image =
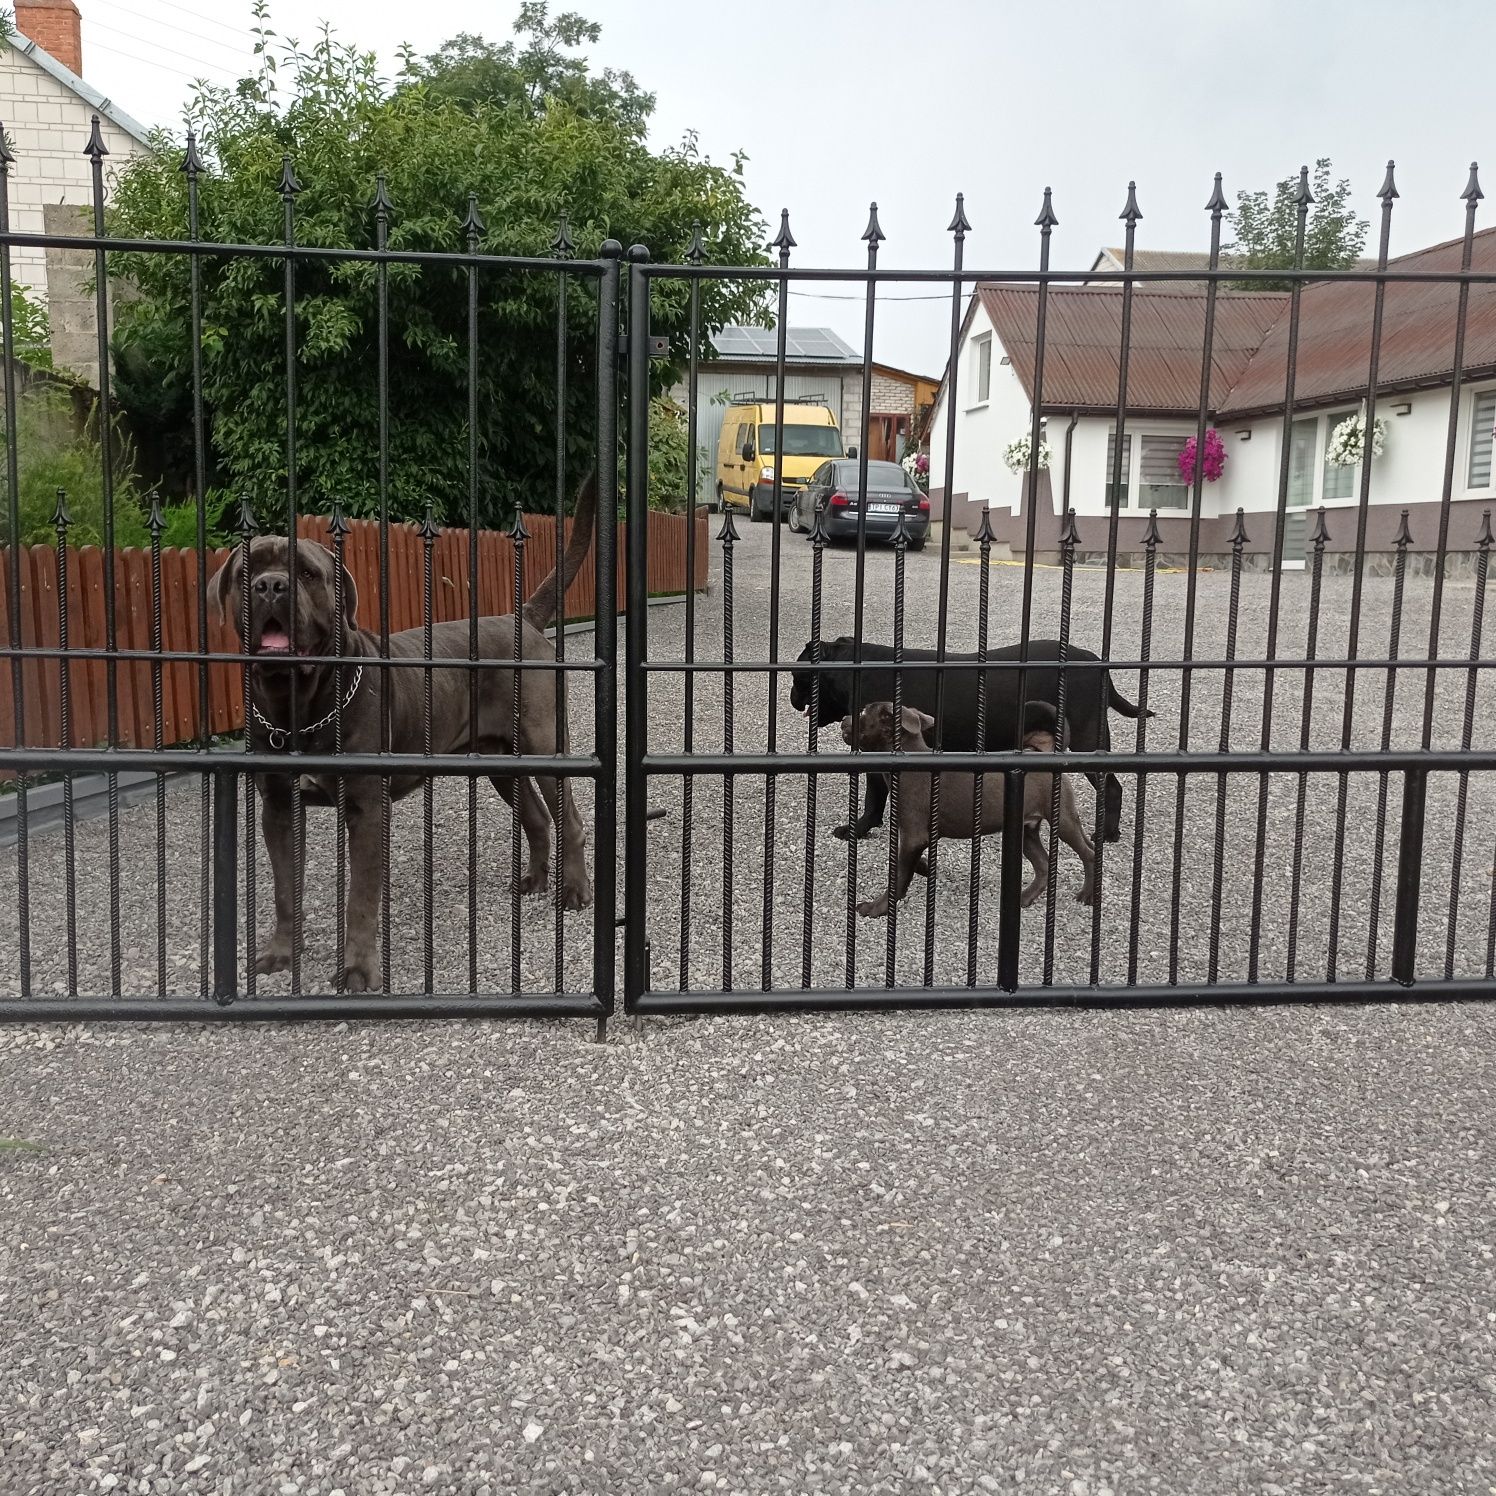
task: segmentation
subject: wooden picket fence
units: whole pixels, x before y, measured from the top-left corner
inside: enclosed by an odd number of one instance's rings
[[[106,664],[101,660],[66,661],[71,716],[69,740],[63,741],[61,713],[63,659],[26,659],[22,666],[25,743],[18,743],[10,661],[0,657],[0,747],[88,747],[107,743]],[[58,551],[51,545],[20,547],[21,647],[57,650],[61,637]],[[685,592],[687,531],[694,529],[696,587],[704,591],[708,567],[707,520],[700,511],[691,527],[685,516],[649,514],[649,590],[652,595]],[[102,550],[88,546],[67,550],[68,649],[101,650],[106,646],[104,566]],[[199,564],[196,551],[168,549],[161,556],[161,614],[163,653],[198,651]],[[116,550],[116,643],[119,650],[151,651],[154,604],[150,551],[140,549]],[[423,543],[413,526],[397,525],[389,530],[391,632],[420,626],[423,619]],[[432,613],[437,622],[469,617],[469,533],[453,528],[440,534],[433,547]],[[152,662],[118,663],[119,746],[151,748],[157,744]],[[486,530],[478,534],[478,616],[500,616],[514,611],[515,544],[506,534]],[[160,743],[169,747],[200,736],[198,667],[190,662],[163,665]],[[358,624],[377,631],[380,617],[379,525],[371,521],[354,521],[345,542],[344,559],[358,589]],[[243,681],[238,665],[209,666],[209,731],[216,736],[243,728]],[[522,582],[527,596],[557,561],[558,537],[555,516],[527,515]],[[591,619],[595,612],[594,560],[591,554],[564,601],[567,620]],[[10,647],[11,556],[0,547],[0,646]],[[217,616],[209,616],[208,652],[238,653],[238,638]],[[626,605],[626,525],[618,525],[617,599],[620,613]],[[329,543],[329,520],[309,517],[299,525],[299,534]],[[225,548],[209,553],[205,574],[210,578],[231,553]]]

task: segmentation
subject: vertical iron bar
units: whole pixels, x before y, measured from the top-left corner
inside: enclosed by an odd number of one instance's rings
[[[9,583],[7,605],[10,644],[19,651],[23,641],[17,415],[14,349],[13,282],[10,243],[0,241],[0,331],[6,375],[3,387],[6,461]],[[21,997],[31,997],[30,842],[27,778],[23,771],[16,779],[18,953]],[[11,657],[12,710],[17,747],[26,744],[23,657],[18,652]],[[5,140],[4,128],[0,125],[0,228],[9,233],[11,168],[15,159]],[[105,669],[114,667],[111,659]]]
[[[59,664],[60,745],[65,749],[73,746],[71,699],[71,665],[66,653],[69,648],[69,606],[68,531],[70,523],[65,490],[58,488],[54,519],[57,541],[58,615],[59,648],[64,652]],[[78,996],[76,868],[76,845],[73,777],[69,774],[63,778],[65,862],[65,911],[69,996]]]
[[[689,315],[687,445],[688,450],[685,582],[684,657],[687,665],[695,661],[696,518],[699,499],[697,439],[698,427],[701,280],[693,278],[689,283]],[[690,990],[692,875],[694,828],[694,778],[688,774],[682,781],[682,861],[680,951],[678,985],[682,992]],[[687,670],[684,683],[683,751],[689,755],[694,749],[695,672]],[[693,223],[692,239],[685,258],[690,265],[700,266],[705,258],[702,223],[698,220]],[[814,822],[807,834],[807,856],[809,856]],[[811,917],[808,901],[805,918]]]
[[[942,665],[947,655],[950,569],[953,515],[955,419],[963,311],[964,238],[972,229],[964,211],[964,194],[957,193],[953,217],[946,231],[953,235],[953,255],[949,345],[944,395],[947,413],[943,508],[936,657]],[[923,986],[933,985],[941,788],[941,776],[938,772],[931,775],[929,845],[926,854],[928,873],[925,892]],[[932,747],[938,756],[942,748],[945,670],[937,670],[935,724]]]
[[[346,966],[347,864],[346,832],[347,824],[347,780],[339,774],[335,783],[335,991],[344,991]],[[330,531],[335,562],[334,583],[335,616],[333,650],[341,661],[346,644],[347,600],[345,593],[345,571],[346,539],[350,529],[340,502],[335,499],[330,522]],[[344,740],[343,718],[345,689],[345,670],[340,662],[334,670],[334,753],[341,756]]]
[[[1031,409],[1028,460],[1025,471],[1027,514],[1016,711],[1011,747],[1017,749],[1021,743],[1026,717],[1027,693],[1027,663],[1032,621],[1034,555],[1037,534],[1038,484],[1042,441],[1046,423],[1043,411],[1043,395],[1051,245],[1051,235],[1059,220],[1053,211],[1051,188],[1045,187],[1041,212],[1034,222],[1040,230],[1040,253],[1037,298],[1033,401]],[[1022,834],[1022,827],[1011,828],[1005,821],[1003,839]],[[1004,918],[1017,917],[1015,905],[1012,911],[1005,910]],[[1011,860],[1005,851],[1004,866]]]
[[[1249,541],[1244,526],[1243,509],[1236,510],[1236,525],[1231,539],[1232,563],[1225,658],[1228,662],[1223,673],[1219,749],[1223,753],[1230,751],[1233,691],[1235,672],[1230,662],[1235,658],[1239,618],[1240,591],[1244,545]],[[1211,918],[1209,930],[1208,981],[1212,986],[1217,982],[1224,885],[1224,866],[1227,808],[1228,774],[1223,771],[1217,774]]]
[[[1199,541],[1203,499],[1203,483],[1196,481],[1192,496],[1185,609],[1183,629],[1181,694],[1178,748],[1188,750],[1193,673],[1189,667],[1193,651],[1199,560]],[[1187,775],[1180,774],[1176,777],[1170,916],[1169,985],[1178,984],[1182,863]],[[1207,280],[1199,404],[1196,430],[1197,453],[1203,445],[1204,431],[1210,406],[1218,283],[1214,278]],[[1216,172],[1211,196],[1205,207],[1212,216],[1208,268],[1212,273],[1219,269],[1222,219],[1229,209],[1222,187],[1222,175]],[[1135,822],[1134,835],[1139,835],[1139,823]]]
[[[1493,538],[1490,509],[1483,510],[1481,529],[1477,541],[1476,572],[1469,657],[1472,663],[1467,678],[1460,749],[1468,751],[1472,743],[1478,679],[1476,664],[1480,658],[1482,640],[1484,603],[1489,567],[1489,553]],[[1467,809],[1469,780],[1468,771],[1461,770],[1458,777],[1457,801],[1454,824],[1445,968],[1446,980],[1453,980]]]
[[[1135,283],[1130,277],[1134,268],[1136,227],[1142,216],[1137,202],[1135,181],[1129,181],[1127,198],[1120,217],[1125,224],[1117,402],[1113,457],[1109,476],[1107,557],[1104,593],[1101,657],[1111,661],[1117,563],[1129,381],[1131,332]],[[1105,857],[1106,794],[1113,775],[1103,773],[1096,795],[1093,844],[1095,857],[1093,876],[1096,895],[1091,910],[1091,945],[1090,984],[1099,984],[1102,941],[1102,885]],[[1197,426],[1197,482],[1203,469],[1199,460],[1204,440],[1198,433],[1205,416],[1202,408]],[[1108,710],[1103,690],[1096,697],[1103,720]],[[1134,820],[1134,841],[1143,836],[1142,822]],[[1069,485],[1069,457],[1067,452],[1065,482]],[[1053,871],[1053,842],[1051,838],[1051,875]]]
[[[526,788],[517,776],[512,782],[515,799],[515,813],[511,816],[510,959],[510,991],[517,995],[522,991],[521,830],[519,810],[521,792]],[[511,532],[514,565],[513,594],[515,601],[512,655],[517,667],[524,658],[523,642],[524,620],[522,605],[525,551],[528,534],[521,509],[517,504]],[[521,752],[520,725],[523,719],[524,670],[516,668],[511,673],[512,748],[516,756]],[[558,565],[563,551],[558,547]]]
[[[778,673],[772,666],[778,662],[784,457],[786,444],[784,379],[787,347],[788,297],[788,276],[780,275],[778,290],[775,379],[775,455],[772,487],[770,593],[768,648],[767,753],[777,753]],[[777,792],[777,777],[771,769],[765,774],[764,838],[761,990],[768,991],[773,986],[773,917]],[[788,210],[782,210],[780,230],[771,246],[779,251],[779,269],[788,270],[790,253],[796,242],[789,228]]]
[[[1404,986],[1412,986],[1415,980],[1417,931],[1421,885],[1427,775],[1421,768],[1404,773],[1395,910],[1394,941],[1391,970],[1393,980]]]
[[[158,497],[153,496],[149,512],[151,596],[151,647],[154,657],[151,667],[152,706],[153,712],[152,747],[159,752],[163,746],[164,688],[162,655],[163,647],[161,535],[165,522]],[[167,834],[166,799],[166,774],[159,771],[155,776],[156,802],[156,919],[157,989],[159,997],[166,997],[167,943],[166,909],[168,892],[166,868]]]
[[[95,306],[98,360],[98,400],[104,530],[104,556],[107,714],[109,747],[120,748],[117,641],[116,517],[114,499],[113,445],[107,257],[103,244],[106,232],[104,204],[103,159],[108,153],[102,138],[100,117],[94,113],[90,138],[84,152],[90,157],[94,239]],[[120,813],[118,773],[108,775],[108,863],[110,926],[110,990],[117,995],[121,989],[120,858]]]
[[[807,727],[807,751],[812,754],[818,753],[818,739],[824,551],[826,546],[825,509],[823,505],[818,507],[812,521],[810,536],[813,556],[812,563],[810,659],[811,665],[811,699]],[[806,990],[811,986],[815,891],[815,859],[818,775],[807,775],[805,850],[801,963],[801,987]]]
[[[871,371],[876,305],[876,282],[870,279],[865,282],[864,346],[862,352],[862,386],[858,454],[858,519],[856,548],[853,665],[861,665],[865,603],[865,584],[868,452],[867,444],[871,413]],[[856,986],[856,943],[858,779],[856,773],[849,775],[849,797],[845,982],[849,990]],[[877,203],[870,204],[870,217],[861,239],[867,244],[867,270],[876,270],[879,246],[885,237],[879,224]],[[850,708],[854,724],[859,720],[862,677],[860,669],[853,672]]]
[[[894,665],[894,713],[892,750],[897,756],[903,752],[902,697],[902,673],[905,600],[905,570],[908,538],[905,511],[901,508],[897,518],[895,531],[893,633]],[[895,966],[897,941],[898,891],[897,881],[900,837],[900,808],[901,774],[896,770],[889,775],[888,826],[888,908],[885,932],[885,986],[891,988],[895,985]]]
[[[231,949],[225,962],[226,942],[231,938],[223,930],[223,920],[235,918],[233,896],[224,889],[227,876],[236,876],[236,863],[226,862],[225,847],[233,846],[237,854],[236,835],[229,835],[218,814],[219,833],[215,841],[215,995],[225,1003],[236,994],[237,980]],[[255,803],[256,799],[255,776],[244,774],[244,845],[250,850],[244,866],[245,906],[245,986],[249,998],[257,994],[257,896]],[[250,605],[253,564],[253,539],[258,527],[249,498],[240,500],[238,522],[241,587],[238,632],[242,650],[247,649],[250,636]],[[253,747],[251,665],[249,657],[241,654],[242,716],[246,749]],[[215,810],[222,810],[223,779],[217,780]]]
[[[735,808],[734,803],[734,775],[723,775],[722,888],[722,987],[724,991],[733,991],[733,898]],[[734,658],[734,630],[733,565],[734,547],[738,538],[731,508],[723,504],[723,525],[718,537],[723,547],[723,661],[730,666]],[[734,750],[735,674],[729,670],[723,675],[723,752],[731,754]]]
[[[620,242],[609,238],[599,248],[604,270],[598,293],[597,390],[597,524],[595,578],[596,652],[600,667],[594,675],[595,727],[594,751],[600,765],[595,798],[595,846],[593,952],[593,991],[607,1016],[615,1010],[615,929],[617,867],[616,530],[618,496],[617,439],[618,318]]]
[[[1304,673],[1299,747],[1307,751],[1310,741],[1316,673],[1312,663],[1316,659],[1324,554],[1328,538],[1325,507],[1321,505],[1318,510],[1316,526],[1313,538],[1313,555],[1305,658],[1310,664]],[[1297,777],[1294,841],[1291,869],[1291,885],[1285,980],[1295,980],[1298,934],[1300,893],[1302,885],[1302,860],[1308,775],[1301,771]]]
[[[1434,663],[1439,658],[1443,595],[1454,472],[1457,451],[1470,285],[1468,279],[1462,279],[1459,284],[1444,468],[1440,497],[1440,514],[1433,580],[1421,745],[1426,751],[1431,747],[1438,673]],[[1468,275],[1471,269],[1477,205],[1484,195],[1479,185],[1477,163],[1471,162],[1469,179],[1462,195],[1466,209],[1461,255],[1461,275]],[[1367,447],[1371,441],[1371,430],[1367,428]]]
[[[386,193],[377,193],[374,201],[376,262],[376,363],[378,435],[377,478],[379,514],[379,705],[381,751],[388,753],[392,747],[392,705],[390,695],[391,580],[389,532],[390,516],[389,452],[390,448],[389,398],[389,329],[388,260],[383,257],[387,250],[392,205]],[[380,816],[381,860],[380,914],[381,936],[381,991],[392,991],[391,796],[389,777],[381,775]]]
[[[1150,674],[1147,663],[1151,656],[1151,641],[1157,549],[1161,539],[1157,523],[1157,509],[1152,508],[1149,515],[1149,523],[1144,535],[1145,561],[1141,625],[1139,691],[1135,746],[1140,754],[1145,748]],[[1144,850],[1145,843],[1147,774],[1140,774],[1137,781],[1133,825],[1133,845],[1131,895],[1131,916],[1129,921],[1127,983],[1134,986],[1137,980]]]
[[[213,872],[213,998],[219,1005],[228,1005],[237,995],[238,894],[237,775],[221,770],[212,775],[214,799]],[[248,904],[247,931],[248,969],[252,974],[253,901]],[[246,868],[246,882],[248,887],[252,856]],[[253,827],[251,810],[248,830],[252,839]]]
[[[427,498],[419,532],[422,548],[422,754],[429,759],[434,751],[433,723],[434,583],[434,547],[439,531],[434,516],[432,500]],[[434,778],[428,774],[422,776],[423,829],[422,899],[423,903],[422,950],[423,962],[423,991],[430,996],[434,991]],[[516,847],[518,836],[518,795],[513,820]],[[511,929],[511,943],[516,936]]]
[[[627,404],[628,488],[625,720],[625,892],[624,987],[626,1008],[646,990],[648,979],[646,947],[648,878],[647,834],[648,784],[643,762],[648,750],[648,612],[649,352],[651,288],[643,268],[649,252],[640,244],[630,249]]]
[[[1394,179],[1395,163],[1389,159],[1385,178],[1378,195],[1382,204],[1371,335],[1366,410],[1367,429],[1375,429],[1380,359],[1393,202],[1399,196]],[[1335,852],[1332,862],[1326,981],[1336,980],[1344,868],[1344,850],[1350,774],[1343,770],[1338,776],[1335,824]],[[1358,654],[1364,578],[1365,551],[1372,463],[1364,460],[1361,466],[1346,659],[1354,661]],[[1352,742],[1357,671],[1353,663],[1346,670],[1340,747],[1348,751]]]
[[[1002,908],[999,927],[998,984],[1005,992],[1018,991],[1021,938],[1019,899],[1023,876],[1022,842],[1024,791],[1024,772],[1010,771],[1003,774],[1003,837],[1000,851]],[[1007,834],[1010,826],[1017,826],[1019,834],[1015,836]]]
[[[478,518],[479,454],[479,372],[478,368],[479,270],[476,261],[485,227],[478,209],[477,195],[470,192],[463,231],[470,259],[465,274],[467,309],[467,349],[466,372],[467,398],[468,658],[471,666],[479,660],[478,635],[481,541]],[[478,869],[477,778],[469,777],[466,789],[468,892],[468,918],[467,967],[469,992],[477,992]],[[469,722],[478,722],[479,670],[470,667],[467,681]],[[564,400],[558,408],[558,446],[564,445]],[[564,721],[558,679],[557,722]],[[555,990],[562,992],[562,973],[558,959]],[[559,378],[564,380],[564,355],[558,355]],[[558,557],[564,538],[558,518]],[[477,741],[470,738],[470,753],[477,754]],[[515,615],[518,624],[520,603],[516,594]],[[558,629],[558,649],[565,632]],[[558,825],[558,849],[562,841]]]
[[[1267,628],[1260,747],[1264,753],[1271,748],[1276,674],[1273,662],[1276,658],[1283,568],[1282,564],[1292,452],[1292,429],[1298,353],[1302,282],[1293,282],[1290,298],[1284,408]],[[1259,973],[1261,928],[1265,879],[1259,876],[1252,879],[1251,917],[1248,956],[1248,982],[1257,982]],[[1301,168],[1297,197],[1297,223],[1295,235],[1295,271],[1304,269],[1304,249],[1309,205],[1314,201],[1309,185],[1308,167]],[[1255,852],[1254,868],[1262,868],[1266,857],[1269,772],[1263,769],[1258,776]]]
[[[1374,979],[1378,951],[1383,857],[1385,846],[1388,791],[1388,773],[1384,770],[1379,773],[1378,799],[1375,821],[1366,972],[1368,981]],[[1408,547],[1412,541],[1408,525],[1409,510],[1401,511],[1400,529],[1394,541],[1396,552],[1393,596],[1389,629],[1388,660],[1394,662],[1398,657]],[[1391,743],[1398,666],[1393,662],[1387,668],[1384,695],[1381,749],[1385,754]]]
[[[1070,481],[1070,443],[1077,417],[1073,417],[1066,437],[1065,500],[1065,521],[1061,534],[1062,576],[1056,704],[1057,745],[1063,749],[1069,747],[1065,713],[1067,677],[1066,666],[1072,605],[1075,556],[1079,541],[1075,512],[1068,504]],[[1042,986],[1053,985],[1054,945],[1058,881],[1055,875],[1058,863],[1058,829],[1062,796],[1062,774],[1051,773],[1051,798],[1049,823],[1047,829],[1049,872],[1046,894],[1042,965]]]
[[[556,442],[555,530],[557,565],[561,564],[565,548],[566,452],[569,342],[567,261],[574,255],[575,247],[570,232],[568,215],[562,212],[550,249],[559,263],[557,278]],[[554,828],[555,890],[553,905],[553,946],[554,992],[565,993],[564,896],[567,868],[564,821],[557,817]],[[558,725],[566,722],[567,687],[565,669],[567,612],[564,591],[558,587],[555,623],[555,653],[558,666],[554,681],[554,708]],[[476,598],[478,583],[476,496],[476,406],[473,417],[474,445],[471,458],[472,482],[470,525],[472,552],[470,590],[473,596],[472,647],[476,649]],[[471,861],[476,862],[476,805],[470,785],[470,837]],[[476,360],[476,279],[471,288],[470,334]],[[476,916],[476,894],[471,909]],[[474,199],[469,205],[476,212]]]
[[[981,881],[984,775],[973,775],[973,827],[969,876],[966,986],[975,987],[976,979]],[[987,661],[990,590],[991,553],[994,536],[991,528],[990,507],[983,506],[977,533],[980,561],[978,595],[978,635],[976,657],[979,667]],[[986,669],[977,668],[976,676],[975,743],[986,745]]]
[[[286,561],[289,577],[289,650],[293,659],[298,650],[299,524],[297,482],[296,261],[289,253],[284,260],[284,363],[286,383],[286,524],[287,546]],[[290,779],[293,850],[293,902],[291,968],[291,995],[302,993],[303,914],[305,866],[305,824],[300,775],[295,772],[294,755],[303,749],[298,739],[299,688],[293,672],[288,702],[290,743],[292,751]],[[290,154],[284,155],[280,192],[283,201],[284,243],[289,248],[295,244],[295,201],[300,189]]]
[[[206,496],[207,492],[206,439],[203,387],[201,258],[196,248],[200,239],[199,177],[203,166],[193,133],[189,131],[181,169],[186,178],[189,239],[194,248],[188,257],[192,387],[193,476],[196,513],[197,616],[198,650],[205,654],[209,648]],[[208,774],[200,777],[199,979],[200,995],[206,999],[210,991],[210,914],[212,895],[211,861],[213,828],[212,793]],[[212,732],[209,666],[199,663],[197,674],[198,747],[205,751],[211,746]]]

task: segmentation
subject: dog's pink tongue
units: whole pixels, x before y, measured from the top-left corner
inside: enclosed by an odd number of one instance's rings
[[[286,633],[277,629],[266,629],[262,634],[260,644],[260,653],[269,652],[273,653],[288,652],[290,646],[289,639]]]

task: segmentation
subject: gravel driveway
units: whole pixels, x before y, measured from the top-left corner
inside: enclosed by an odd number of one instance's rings
[[[19,1493],[637,1491],[1239,1492],[1477,1492],[1496,1487],[1491,1045],[1488,1009],[1408,1005],[1381,1009],[973,1013],[623,1023],[596,1046],[586,1025],[528,1023],[0,1031],[0,1490]],[[785,779],[767,838],[761,786],[738,780],[731,890],[736,981],[759,982],[764,845],[775,848],[773,981],[798,983],[804,871],[804,786]],[[171,991],[197,991],[197,793],[170,791],[168,973]],[[123,816],[125,990],[155,989],[155,818],[150,805]],[[720,784],[696,787],[690,982],[718,984],[723,897]],[[436,809],[438,969],[448,982],[466,970],[465,789],[440,786]],[[664,780],[650,794],[672,814],[647,830],[654,979],[666,987],[679,972],[680,787]],[[814,977],[836,982],[845,959],[846,848],[828,838],[846,786],[828,779],[821,796],[812,897]],[[1221,970],[1243,971],[1255,871],[1256,780],[1228,790]],[[1493,824],[1490,785],[1472,782],[1455,970],[1484,971]],[[489,981],[507,979],[509,819],[483,787],[479,951]],[[1181,973],[1203,972],[1216,791],[1191,787],[1181,907]],[[1148,813],[1138,932],[1144,980],[1166,973],[1173,897],[1171,816]],[[1345,836],[1344,966],[1365,964],[1377,793],[1356,783]],[[1299,972],[1322,972],[1335,806],[1315,789],[1308,800]],[[1281,972],[1287,945],[1293,781],[1269,796],[1262,970]],[[34,968],[43,992],[64,980],[61,837],[32,848]],[[420,797],[397,813],[397,971],[420,980]],[[107,981],[102,825],[80,828],[81,987]],[[1431,797],[1422,948],[1426,970],[1443,972],[1451,796],[1438,786]],[[763,657],[768,530],[745,525],[737,559],[737,654]],[[1108,852],[1102,974],[1126,956],[1134,807],[1129,784],[1122,843]],[[966,862],[944,855],[936,906],[937,981],[964,962]],[[808,547],[784,534],[781,651],[797,653],[808,618]],[[1086,978],[1090,917],[1062,898],[1055,935],[1057,980]],[[4,854],[0,898],[0,992],[15,992],[15,855]],[[936,558],[910,557],[909,640],[931,637]],[[523,912],[525,985],[552,985],[548,911]],[[660,676],[650,698],[654,746],[680,743],[681,681]],[[1177,651],[1185,578],[1159,576],[1154,653]],[[1200,654],[1223,648],[1227,578],[1201,578]],[[827,556],[827,634],[850,624],[852,555]],[[993,639],[1014,635],[1021,570],[993,567]],[[1099,643],[1102,573],[1076,576],[1076,642]],[[892,562],[879,552],[868,563],[870,633],[887,637]],[[1141,580],[1119,577],[1115,654],[1137,650]],[[764,687],[737,687],[737,746],[764,745]],[[1309,582],[1285,578],[1280,648],[1302,648]],[[1268,578],[1245,579],[1240,653],[1260,651]],[[1321,653],[1343,650],[1348,583],[1326,580]],[[1260,678],[1236,678],[1233,743],[1257,741]],[[1467,650],[1473,587],[1450,583],[1443,649]],[[977,567],[959,559],[953,643],[972,642]],[[1177,736],[1177,680],[1157,674],[1150,742]],[[1339,684],[1319,681],[1311,742],[1339,743]],[[1193,743],[1219,740],[1220,684],[1196,683]],[[1360,687],[1355,741],[1380,740],[1383,685],[1369,674]],[[1392,741],[1418,740],[1422,675],[1398,689]],[[1440,684],[1437,741],[1460,738],[1463,674]],[[1298,743],[1299,681],[1279,681],[1273,740]],[[720,745],[720,686],[697,687],[696,743]],[[1429,584],[1410,581],[1404,633],[1414,654],[1426,639]],[[863,924],[855,957],[860,981],[882,980],[883,929]],[[1391,583],[1368,583],[1367,648],[1383,649]],[[681,609],[651,612],[653,653],[680,654]],[[1038,574],[1035,631],[1053,626],[1059,573]],[[719,648],[720,590],[702,602],[701,654]],[[588,952],[568,927],[565,985],[585,986]],[[1025,977],[1041,974],[1043,919],[1025,920]],[[324,823],[313,823],[311,886],[331,868]],[[875,887],[887,842],[864,846],[858,888]],[[313,921],[309,971],[331,957],[330,933]],[[900,978],[920,979],[919,941],[896,950]],[[802,743],[781,681],[780,745]],[[1476,697],[1475,742],[1491,741],[1492,702]],[[586,743],[592,719],[579,692],[572,729]],[[995,930],[983,928],[983,974],[995,963]],[[1396,783],[1385,860],[1395,857]]]

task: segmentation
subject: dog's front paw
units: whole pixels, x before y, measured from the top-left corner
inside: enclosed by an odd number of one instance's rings
[[[872,827],[841,825],[834,828],[832,834],[839,839],[844,840],[856,839],[861,840],[871,837]]]
[[[593,901],[593,891],[590,879],[584,876],[578,879],[569,878],[563,889],[561,898],[562,908],[568,911],[578,911],[591,905]]]
[[[253,965],[254,972],[258,975],[266,975],[289,970],[293,964],[289,942],[272,939],[257,955]]]
[[[856,906],[858,914],[865,918],[874,918],[886,916],[889,908],[888,899],[886,893],[873,900],[861,902]]]
[[[545,892],[548,886],[549,879],[548,868],[542,867],[536,868],[531,866],[521,878],[519,884],[519,890],[521,894],[526,896]]]
[[[378,992],[381,988],[381,978],[372,956],[365,958],[356,957],[350,953],[341,972],[335,971],[332,975],[333,988],[348,993]]]
[[[1047,885],[1036,881],[1030,884],[1022,893],[1020,899],[1020,906],[1026,908],[1032,906],[1046,891]]]
[[[1094,906],[1098,901],[1096,889],[1088,882],[1077,892],[1076,902],[1084,906]]]

